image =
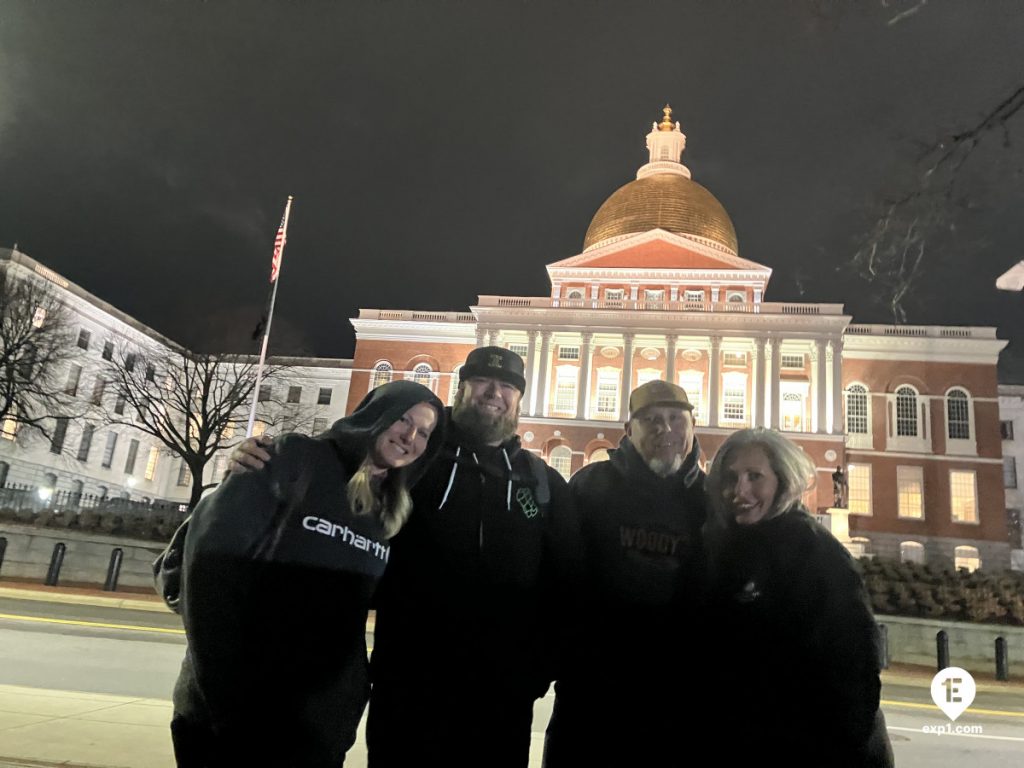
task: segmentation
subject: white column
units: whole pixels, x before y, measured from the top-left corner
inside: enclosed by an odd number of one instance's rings
[[[832,366],[832,397],[831,422],[828,426],[830,433],[835,434],[843,431],[843,402],[842,367],[841,363],[843,342],[841,337],[832,340],[829,350]]]
[[[677,336],[673,334],[666,335],[666,378],[671,383],[676,384],[676,374]]]
[[[828,389],[827,382],[826,339],[816,339],[815,344],[814,356],[816,360],[815,373],[816,383],[816,401],[817,405],[816,416],[816,431],[820,434],[828,433],[827,402]]]
[[[484,342],[485,334],[485,330],[479,325],[477,325],[476,332],[476,346],[479,348],[485,346]]]
[[[708,391],[708,427],[717,427],[719,423],[719,409],[721,381],[721,355],[720,350],[721,336],[710,336]]]
[[[590,398],[591,345],[593,334],[585,331],[581,334],[580,357],[580,372],[578,386],[578,395],[576,415],[577,419],[583,420],[589,418],[588,409]]]
[[[592,301],[596,301],[599,299],[599,295],[600,285],[597,283],[592,283],[591,286],[591,290],[590,297]]]
[[[765,424],[766,377],[765,339],[761,337],[755,337],[754,341],[756,353],[755,370],[754,403],[754,425],[762,428]]]
[[[628,409],[629,397],[632,387],[632,378],[633,344],[634,336],[630,332],[623,335],[623,354],[622,387],[620,394],[620,419],[624,422],[628,417]]]
[[[526,390],[522,399],[524,405],[522,409],[525,414],[532,414],[534,410],[533,398],[536,390],[535,379],[535,371],[536,355],[535,351],[537,332],[536,330],[527,331],[528,339],[528,346],[527,357],[525,365],[526,371]]]
[[[630,297],[632,301],[637,301],[638,297],[639,285],[633,285],[630,289]]]
[[[719,300],[720,294],[720,287],[716,286],[711,288],[711,302],[716,304]]]
[[[679,299],[679,286],[673,284],[670,288],[670,302],[677,302]]]
[[[771,395],[771,413],[770,422],[771,428],[778,430],[781,424],[781,398],[780,394],[781,364],[781,355],[782,339],[772,336],[771,341],[772,353],[770,379],[769,383]]]
[[[541,331],[541,342],[540,357],[536,395],[532,416],[545,416],[545,402],[547,393],[548,381],[548,368],[550,353],[550,340],[553,333],[549,331]]]

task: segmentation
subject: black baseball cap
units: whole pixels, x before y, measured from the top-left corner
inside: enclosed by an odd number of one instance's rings
[[[459,370],[459,379],[460,383],[466,379],[474,377],[482,377],[495,378],[513,384],[521,393],[525,393],[525,365],[522,357],[508,349],[496,345],[474,349],[467,357],[465,363]]]

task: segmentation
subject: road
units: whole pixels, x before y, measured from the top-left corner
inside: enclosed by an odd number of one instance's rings
[[[179,618],[172,614],[0,598],[0,685],[168,701],[186,643]],[[963,734],[924,732],[945,728],[950,722],[932,703],[925,679],[909,682],[886,681],[883,690],[883,704],[900,768],[947,766],[954,768],[1018,768],[1024,749],[1024,688],[979,691],[975,702],[951,727],[979,729],[980,733]],[[538,767],[544,728],[550,715],[553,698],[550,692],[535,708],[533,762]],[[345,765],[364,766],[365,753],[360,744]],[[165,743],[165,761],[145,765],[173,765]],[[683,726],[680,739],[695,738]],[[749,705],[736,706],[736,711],[749,712]],[[811,727],[813,713],[807,713],[807,727]],[[737,722],[737,734],[742,734],[742,724]],[[0,759],[6,752],[0,745]]]

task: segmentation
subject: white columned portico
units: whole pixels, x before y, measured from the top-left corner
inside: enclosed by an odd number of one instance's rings
[[[534,411],[533,398],[536,389],[535,378],[536,350],[535,352],[537,334],[536,330],[527,331],[528,341],[527,346],[526,373],[526,390],[523,400],[525,404],[525,412],[532,415]]]
[[[545,416],[545,405],[548,383],[548,369],[550,354],[550,343],[552,332],[548,331],[541,331],[541,345],[537,387],[536,390],[536,398],[534,402],[533,416]]]
[[[721,336],[713,335],[710,339],[708,391],[708,427],[717,427],[719,422],[719,409],[721,382]]]
[[[754,396],[754,426],[763,427],[765,423],[766,375],[765,341],[763,337],[755,337],[754,341],[756,353]]]
[[[583,420],[588,418],[588,407],[590,396],[591,345],[593,336],[592,332],[583,332],[581,336],[580,353],[580,371],[578,387],[578,396],[576,414],[577,419]]]
[[[832,383],[832,397],[831,420],[829,431],[833,434],[840,433],[844,430],[843,411],[843,399],[842,372],[841,365],[843,341],[841,337],[832,340],[829,349],[829,353],[831,357]]]
[[[484,346],[484,341],[485,331],[479,324],[476,328],[476,347],[479,348]]]
[[[677,384],[676,377],[677,335],[672,334],[666,335],[666,378],[670,383]]]
[[[770,425],[772,429],[779,430],[781,423],[781,401],[780,390],[781,368],[781,354],[782,340],[776,336],[771,336],[770,343],[772,348],[770,381],[771,401],[771,410]]]
[[[629,415],[628,409],[629,397],[632,386],[633,348],[634,335],[626,332],[623,336],[623,357],[622,380],[622,390],[620,394],[620,420],[625,421]]]
[[[814,351],[815,365],[816,409],[816,431],[820,434],[828,433],[828,422],[827,399],[828,390],[827,379],[826,339],[816,339]]]

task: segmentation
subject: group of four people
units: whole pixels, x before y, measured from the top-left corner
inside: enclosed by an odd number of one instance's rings
[[[794,766],[887,766],[893,761],[879,707],[879,666],[875,624],[853,561],[837,541],[809,517],[800,503],[815,470],[798,447],[770,430],[742,430],[725,441],[704,478],[689,399],[679,386],[654,380],[631,392],[625,437],[607,462],[592,463],[567,481],[521,444],[515,432],[525,383],[523,360],[510,350],[489,346],[469,353],[450,410],[427,389],[407,381],[374,388],[353,412],[321,436],[245,442],[234,452],[233,472],[195,511],[186,537],[181,602],[189,646],[177,686],[172,733],[181,768],[250,764],[310,768],[342,765],[367,701],[369,768],[426,765],[526,768],[529,758],[533,704],[555,680],[556,702],[545,744],[546,768],[692,764],[693,740],[714,743],[724,762],[775,755]],[[376,609],[372,662],[367,670],[364,628],[370,606]]]

